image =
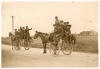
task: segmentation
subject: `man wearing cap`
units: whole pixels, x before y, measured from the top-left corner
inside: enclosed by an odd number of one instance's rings
[[[59,23],[59,21],[58,16],[55,16],[55,23]]]
[[[17,29],[15,29],[15,38],[18,39],[19,37],[19,33]]]
[[[22,27],[20,27],[18,31],[19,31],[20,39],[22,39]]]
[[[25,37],[25,27],[22,27],[22,39],[26,38]]]
[[[54,35],[53,33],[54,36],[53,41],[54,39],[54,44],[56,44],[57,45],[59,40],[60,32],[61,31],[60,28],[61,28],[60,21],[56,15],[55,18],[55,24],[53,24],[54,28]]]
[[[71,29],[71,25],[69,25],[69,22],[64,22],[63,28],[67,34],[71,34],[70,27]]]
[[[15,30],[15,40],[17,45],[15,45],[19,47],[17,48],[20,49],[19,45],[19,41],[20,35],[18,30],[16,28]]]
[[[29,29],[28,26],[26,26],[25,31],[25,39],[29,39],[28,40],[30,39],[30,35],[29,30],[33,30],[31,29],[33,28]]]
[[[69,25],[69,22],[64,22],[63,26],[62,24],[62,30],[63,28],[62,33],[62,39],[66,38],[65,37],[70,35],[71,34],[70,27],[71,29],[71,25]]]
[[[58,33],[58,29],[60,26],[60,22],[57,16],[55,16],[55,24],[53,24],[54,28],[54,33],[57,34]]]

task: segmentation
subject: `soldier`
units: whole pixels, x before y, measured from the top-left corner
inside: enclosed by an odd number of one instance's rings
[[[25,37],[25,27],[22,27],[22,39],[26,38]]]
[[[59,25],[60,21],[59,23],[59,20],[57,16],[55,16],[55,24],[52,26],[57,27],[55,26]]]
[[[54,38],[53,39],[55,44],[57,45],[60,39],[62,30],[61,24],[63,24],[63,23],[62,19],[61,22],[56,15],[55,20],[55,24],[53,25],[54,27]]]
[[[15,29],[15,38],[18,39],[19,37],[19,33],[17,29]]]
[[[19,31],[20,39],[22,39],[23,35],[22,31],[22,27],[20,27]]]
[[[64,21],[62,20],[60,20],[60,28],[63,29],[64,23]]]
[[[60,22],[57,16],[55,18],[55,24],[53,25],[54,27],[54,32],[55,34],[58,33],[58,29],[60,26]]]
[[[16,28],[15,30],[15,35],[16,45],[18,48],[18,50],[20,50],[19,43],[20,34],[18,30]]]
[[[71,32],[70,30],[71,28],[71,24],[70,26],[69,22],[67,22],[67,31],[70,36]]]
[[[30,35],[29,30],[33,30],[31,29],[33,28],[29,29],[28,26],[26,26],[25,31],[25,39],[29,39],[28,40],[30,39]]]
[[[20,29],[18,29],[18,32],[20,38]]]
[[[59,20],[57,16],[55,16],[55,23],[59,23]]]
[[[70,37],[71,33],[71,30],[70,32],[71,25],[69,25],[69,22],[64,22],[63,29],[64,33],[62,37],[64,40],[65,38],[66,37]],[[69,39],[70,39],[71,38],[69,38]]]
[[[67,34],[71,34],[70,27],[71,29],[71,25],[69,25],[69,22],[64,22],[63,28],[64,30]]]
[[[64,21],[62,20],[60,20],[60,25],[63,25],[64,23]]]

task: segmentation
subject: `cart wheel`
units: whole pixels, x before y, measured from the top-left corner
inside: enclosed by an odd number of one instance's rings
[[[29,50],[29,47],[24,47],[25,50]]]
[[[60,52],[60,46],[56,46],[51,44],[49,47],[49,51],[51,55],[58,56]]]
[[[72,45],[68,43],[63,42],[61,47],[62,53],[66,55],[70,55],[72,53],[73,49]]]
[[[15,50],[20,50],[19,42],[17,41],[16,40],[14,47]]]
[[[25,50],[29,50],[29,44],[30,46],[29,42],[25,41],[24,44],[24,48]]]
[[[20,50],[20,48],[16,46],[14,46],[15,51],[16,50]]]

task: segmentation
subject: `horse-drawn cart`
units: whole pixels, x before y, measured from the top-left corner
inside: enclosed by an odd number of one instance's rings
[[[28,39],[21,39],[14,37],[16,36],[11,33],[9,33],[9,38],[10,36],[12,47],[12,51],[14,47],[15,50],[20,50],[21,47],[24,47],[25,50],[29,50],[30,46],[31,48],[31,42],[32,44],[31,39],[27,40]]]

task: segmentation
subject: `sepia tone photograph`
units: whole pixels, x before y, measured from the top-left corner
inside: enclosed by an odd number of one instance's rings
[[[98,50],[99,52],[98,43],[98,13],[99,6],[98,8],[99,2],[97,1],[50,1],[7,1],[2,1],[1,6],[1,21],[2,19],[1,26],[2,26],[1,31],[1,67],[4,68],[97,68],[99,67],[99,63],[98,59],[99,57]]]

